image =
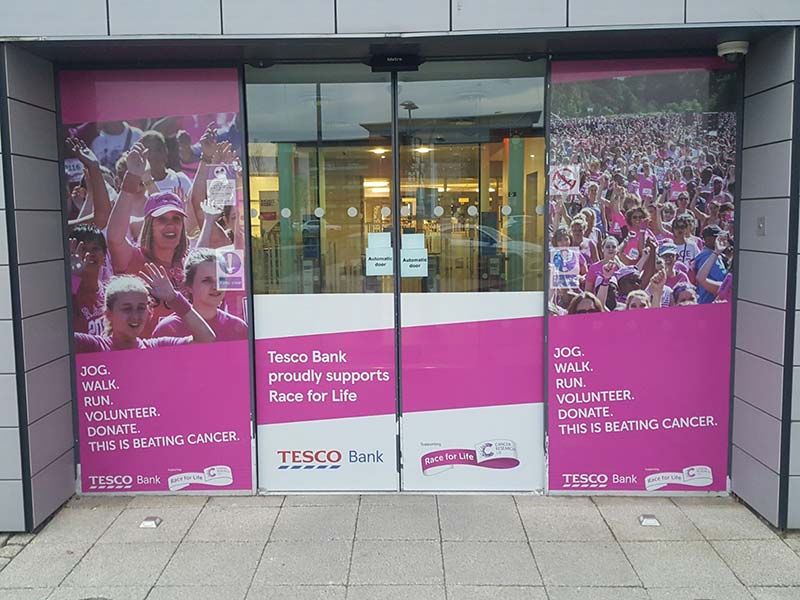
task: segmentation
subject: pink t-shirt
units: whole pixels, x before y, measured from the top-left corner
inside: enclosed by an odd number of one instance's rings
[[[207,322],[216,335],[216,341],[227,341],[247,339],[248,329],[246,323],[240,319],[224,311],[218,309],[214,318]],[[164,319],[158,324],[153,333],[153,339],[165,337],[169,338],[174,337],[181,338],[193,335],[181,316],[174,314]]]
[[[637,260],[640,258],[638,237],[642,234],[642,230],[638,231],[632,231],[636,235],[628,242],[623,250],[623,254],[630,259]],[[653,240],[657,239],[649,229],[644,231],[645,241],[646,242],[648,238]]]
[[[601,260],[593,263],[589,266],[585,281],[585,289],[588,291],[592,291],[597,287],[598,283],[602,281],[603,277],[603,266],[609,261]],[[619,269],[619,265],[615,261],[613,272],[614,274]]]
[[[624,215],[620,212],[610,213],[608,221],[609,221],[609,233],[617,237],[621,237],[622,228],[626,226],[626,221]]]
[[[682,283],[690,283],[689,279],[685,272],[678,270],[677,263],[674,269],[675,273],[672,277],[668,277],[666,281],[666,286],[674,289],[677,284]]]
[[[116,350],[113,346],[112,337],[103,335],[92,335],[80,333],[74,333],[76,353],[85,353],[104,352]],[[137,349],[143,349],[175,346],[187,344],[192,342],[192,337],[163,337],[146,339],[137,338]]]
[[[640,195],[643,200],[653,200],[655,196],[657,188],[656,185],[656,180],[654,176],[646,177],[641,174],[638,178],[639,191]]]

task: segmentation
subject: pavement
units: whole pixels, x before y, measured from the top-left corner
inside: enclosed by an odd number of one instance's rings
[[[246,599],[349,600],[411,599],[416,600],[800,600],[800,534],[779,535],[746,508],[731,498],[585,498],[497,495],[310,495],[302,496],[212,497],[204,496],[75,497],[37,534],[0,535],[0,600],[242,600]],[[156,529],[139,528],[142,519],[159,515],[164,522]],[[642,514],[654,514],[661,526],[642,527],[638,518]]]

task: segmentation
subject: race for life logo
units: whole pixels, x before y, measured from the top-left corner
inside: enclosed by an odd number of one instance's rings
[[[203,485],[217,487],[226,487],[232,485],[234,481],[232,467],[225,465],[218,465],[205,468],[202,472],[186,472],[177,474],[169,477],[168,482],[169,491],[176,491],[181,490],[191,485]]]
[[[316,450],[309,449],[305,450],[277,450],[277,454],[280,462],[276,468],[280,470],[332,470],[341,468],[343,457],[342,452],[338,450],[332,450],[318,449]]]
[[[579,185],[579,167],[576,165],[563,165],[554,167],[550,179],[550,194],[556,194],[569,195],[578,193]]]
[[[440,449],[424,453],[421,457],[421,467],[423,475],[429,476],[438,474],[457,466],[466,466],[496,469],[511,469],[517,467],[520,463],[515,442],[511,440],[501,439],[494,439],[477,443],[474,448],[460,449],[456,448],[446,449]]]

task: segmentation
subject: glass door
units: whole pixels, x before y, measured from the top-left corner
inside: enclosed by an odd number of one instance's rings
[[[418,72],[400,73],[397,93],[398,111],[401,246],[400,341],[401,357],[403,490],[534,490],[544,488],[543,413],[543,256],[545,225],[544,60],[535,62],[497,61],[423,64]]]

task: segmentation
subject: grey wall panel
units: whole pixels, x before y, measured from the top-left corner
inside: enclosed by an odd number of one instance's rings
[[[31,370],[25,373],[27,404],[28,422],[31,423],[72,400],[69,357],[66,356],[60,359]]]
[[[0,167],[0,210],[5,209],[5,197],[4,176],[3,167]],[[0,155],[0,161],[2,161],[2,155]]]
[[[64,0],[26,0],[22,2],[0,2],[0,36],[107,36],[107,17],[105,0],[82,0],[75,2],[64,2]]]
[[[789,217],[789,198],[780,199],[756,200],[741,201],[737,217],[737,242],[741,249],[778,253],[788,253]],[[765,226],[762,235],[758,225],[762,219]]]
[[[791,425],[790,457],[790,466],[789,468],[791,476],[800,476],[800,422],[796,422]]]
[[[800,477],[789,477],[789,506],[787,527],[790,529],[800,529]]]
[[[795,311],[795,324],[794,339],[793,343],[795,349],[800,349],[800,320],[797,319],[800,318],[800,311]],[[793,360],[794,366],[800,366],[800,351],[795,351],[793,356]]]
[[[0,427],[17,427],[19,424],[17,399],[16,376],[12,374],[0,374]]]
[[[792,383],[793,381],[792,394],[792,420],[800,420],[800,367],[793,367],[793,376]]]
[[[56,110],[53,70],[52,63],[11,44],[5,44],[8,90],[8,96],[35,105],[52,110]]]
[[[781,418],[782,414],[783,380],[783,367],[759,357],[737,350],[735,354],[734,383],[734,395],[770,414],[777,418]]]
[[[794,80],[794,53],[795,35],[793,29],[785,29],[772,34],[756,45],[752,46],[745,60],[745,94],[749,95]]]
[[[791,138],[793,101],[793,83],[787,83],[776,88],[768,90],[745,99],[744,106],[743,133],[743,146],[747,147],[787,140]]]
[[[0,320],[12,318],[12,313],[10,289],[10,271],[8,266],[0,266]]]
[[[779,476],[734,445],[732,453],[731,478],[733,491],[737,495],[774,525],[777,524],[779,488]]]
[[[785,315],[783,311],[762,306],[744,301],[739,301],[737,307],[736,332],[736,346],[749,352],[766,358],[777,363],[783,363]]]
[[[75,488],[74,454],[71,449],[32,478],[31,483],[33,514],[33,527],[38,526],[74,494]]]
[[[16,222],[18,258],[20,264],[34,262],[54,260],[63,258],[62,216],[60,212],[52,211],[23,211],[17,210],[15,214]]]
[[[335,33],[335,4],[333,0],[301,0],[301,5],[295,0],[272,0],[268,2],[254,2],[250,0],[222,0],[223,12],[223,26],[225,34],[326,34]],[[302,10],[298,10],[298,6],[302,6]]]
[[[19,210],[61,210],[61,197],[59,175],[59,164],[53,161],[17,156],[12,156],[12,179],[14,195],[15,208]]]
[[[0,321],[0,374],[15,373],[15,346],[12,321]]]
[[[787,255],[756,252],[751,252],[742,250],[739,255],[737,267],[738,278],[738,296],[743,299],[783,309],[786,303]]]
[[[452,10],[453,30],[481,30],[560,27],[565,27],[567,23],[567,0],[506,0],[499,2],[492,0],[452,0]]]
[[[63,309],[28,318],[22,320],[22,327],[24,343],[23,353],[24,353],[26,371],[69,354],[67,311]]]
[[[65,307],[67,296],[63,260],[27,264],[19,267],[20,301],[23,318],[33,315]]]
[[[5,428],[0,428],[0,480],[6,480],[21,479],[21,466],[19,429],[15,427],[9,427]]]
[[[639,0],[569,0],[569,25],[578,27],[583,26],[658,24],[684,23],[684,0],[661,0],[657,2],[643,2]]]
[[[23,493],[21,481],[0,481],[0,531],[8,532],[24,530],[25,526]]]
[[[40,471],[73,447],[73,432],[72,407],[69,403],[45,416],[29,426],[29,445],[31,472],[34,476]]]
[[[220,15],[220,0],[170,0],[166,2],[162,0],[138,0],[134,2],[127,0],[108,0],[110,29],[111,35],[141,35],[222,34]],[[297,11],[301,16],[305,12]]]
[[[800,19],[800,4],[795,0],[687,0],[687,22],[710,22],[715,23],[741,21],[775,21]]]
[[[742,168],[741,172],[742,192],[742,199],[755,198],[775,198],[788,197],[790,192],[791,152],[791,142],[783,142],[755,148],[742,150]]]
[[[10,153],[53,160],[58,160],[58,146],[55,142],[56,138],[56,118],[54,112],[9,99],[9,120],[13,125],[10,132]]]
[[[8,265],[9,263],[7,228],[7,214],[5,210],[0,210],[0,265]]]
[[[778,472],[780,468],[781,420],[757,409],[738,399],[734,401],[733,413],[734,417],[732,443],[743,450],[774,471]]]
[[[336,4],[337,10],[338,33],[374,33],[397,32],[446,31],[450,30],[450,0],[407,0],[401,3],[394,0],[371,0],[367,2],[360,0],[338,0]]]

